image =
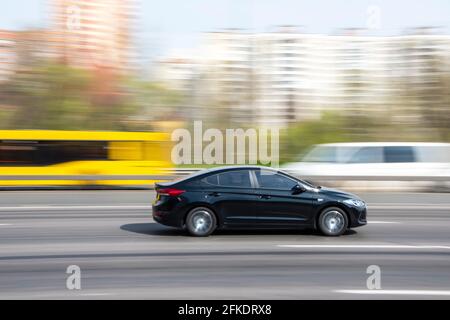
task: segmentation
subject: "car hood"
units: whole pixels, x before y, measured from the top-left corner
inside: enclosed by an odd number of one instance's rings
[[[348,198],[362,200],[361,198],[354,194],[346,192],[341,190],[330,188],[325,187],[321,187],[321,188],[319,191],[319,193],[330,196],[335,197],[337,197],[345,199],[350,199]]]

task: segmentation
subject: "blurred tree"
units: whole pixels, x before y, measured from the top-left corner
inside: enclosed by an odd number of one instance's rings
[[[395,141],[398,136],[394,129],[388,130],[393,127],[390,122],[386,121],[380,115],[375,112],[367,112],[364,114],[360,112],[352,113],[345,113],[334,111],[323,112],[321,119],[293,124],[288,128],[282,132],[280,139],[280,162],[298,161],[299,157],[308,151],[315,144],[329,143],[350,142],[389,141]]]
[[[38,65],[29,70],[19,70],[13,78],[3,86],[1,91],[2,101],[7,101],[8,105],[12,106],[13,113],[7,126],[8,128],[17,129],[75,129],[84,125],[87,117],[87,112],[89,105],[88,97],[82,93],[87,90],[90,79],[88,74],[82,71],[73,69],[64,65],[48,64]]]
[[[321,119],[308,121],[295,124],[292,125],[281,133],[280,140],[280,162],[286,162],[296,160],[299,156],[301,154],[305,153],[312,145],[320,143],[342,142],[347,141],[344,128],[346,122],[344,118],[335,112],[325,112]]]
[[[423,88],[420,92],[421,97],[425,102],[422,106],[421,111],[421,115],[426,126],[435,132],[435,139],[442,141],[450,141],[450,66],[445,64],[441,59],[435,59],[430,61],[429,69],[434,71],[432,79],[430,79],[430,85]]]
[[[178,113],[180,105],[184,98],[181,93],[169,89],[160,83],[154,82],[136,81],[134,88],[138,89],[137,96],[143,108],[143,112],[149,120],[174,120],[180,117]]]
[[[121,130],[128,131],[137,130],[148,131],[152,129],[151,121],[174,119],[177,113],[177,104],[182,98],[177,94],[156,83],[142,81],[129,77],[118,76],[106,69],[90,72],[73,68],[62,64],[48,63],[36,63],[29,69],[20,69],[12,79],[0,87],[0,125],[5,129],[39,129],[62,130]]]
[[[403,62],[403,67],[404,71],[396,80],[395,86],[400,89],[397,96],[391,99],[397,103],[398,107],[393,112],[393,116],[406,124],[403,129],[408,132],[408,137],[418,140],[427,141],[450,141],[450,65],[442,51],[423,45],[418,38],[417,42],[408,43],[403,50],[407,53]]]

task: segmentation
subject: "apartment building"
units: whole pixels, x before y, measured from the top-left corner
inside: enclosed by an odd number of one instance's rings
[[[413,29],[396,36],[366,36],[363,29],[343,29],[332,35],[309,34],[289,26],[262,33],[250,33],[240,30],[229,30],[204,34],[202,44],[198,49],[197,58],[189,63],[189,70],[195,70],[196,77],[184,77],[184,87],[196,91],[197,103],[211,109],[223,119],[229,118],[231,122],[238,124],[255,124],[262,126],[287,127],[289,123],[318,118],[324,110],[336,110],[349,113],[362,112],[386,113],[393,108],[408,110],[422,108],[433,101],[432,89],[437,87],[436,79],[445,71],[441,69],[450,63],[450,36],[438,33],[428,28]],[[187,71],[180,68],[177,76],[168,77],[164,80],[169,83]],[[418,97],[413,101],[406,93],[414,90]],[[187,85],[190,80],[195,86]],[[170,61],[165,67],[170,68]]]
[[[83,68],[107,67],[122,72],[127,72],[132,68],[133,56],[133,44],[131,33],[135,13],[134,0],[52,0],[53,22],[52,28],[58,35],[54,42],[55,50],[60,57],[72,66]]]
[[[6,31],[0,30],[0,82],[8,80],[14,73],[17,61],[17,32]]]

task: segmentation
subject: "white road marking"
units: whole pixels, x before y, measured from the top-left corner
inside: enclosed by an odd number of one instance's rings
[[[10,226],[12,224],[0,224],[0,226]]]
[[[398,224],[401,222],[391,221],[370,221],[369,219],[368,223],[371,224]]]
[[[450,290],[334,290],[334,292],[341,293],[356,294],[379,295],[417,295],[421,296],[425,295],[438,296],[450,296]]]
[[[403,206],[407,205],[412,206],[422,206],[425,204],[423,203],[404,202],[374,202],[373,205],[388,206]],[[448,202],[443,202],[441,203],[432,203],[426,205],[428,206],[450,206],[450,203]]]
[[[124,204],[120,204],[118,205],[34,205],[14,206],[10,206],[0,207],[0,211],[15,211],[28,210],[32,211],[47,210],[106,210],[104,209],[118,210],[131,209],[129,210],[138,209],[150,209],[153,207],[149,204],[132,205]],[[367,210],[374,209],[382,209],[387,210],[391,209],[406,210],[417,209],[415,210],[436,209],[450,209],[450,205],[425,205],[398,204],[394,205],[369,205]]]
[[[82,293],[78,295],[82,296],[106,296],[115,295],[112,293]]]
[[[381,210],[428,210],[426,209],[443,210],[450,209],[450,205],[439,205],[425,204],[427,205],[421,204],[413,205],[409,204],[387,205],[370,205],[370,203],[367,207],[368,210],[374,209]]]
[[[278,247],[287,248],[313,249],[431,249],[429,250],[438,249],[450,249],[450,246],[438,245],[277,245]]]
[[[52,210],[50,211],[57,210],[124,210],[128,209],[133,210],[143,209],[144,210],[150,209],[153,207],[150,205],[121,205],[117,206],[109,205],[82,206],[78,205],[72,206],[58,206],[24,206],[4,207],[0,207],[0,211],[31,211]]]

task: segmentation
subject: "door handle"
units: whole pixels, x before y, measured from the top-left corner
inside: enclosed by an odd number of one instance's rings
[[[271,199],[271,196],[269,195],[261,195],[260,198],[263,199]]]
[[[220,196],[220,193],[218,192],[212,192],[207,195],[210,196],[216,197]]]

